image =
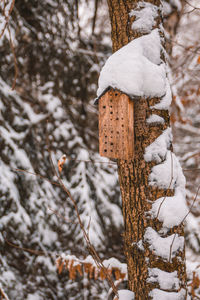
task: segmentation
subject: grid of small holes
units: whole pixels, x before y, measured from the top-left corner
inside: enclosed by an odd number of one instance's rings
[[[125,127],[124,122],[121,125],[121,132],[120,130],[120,129],[115,132],[114,131],[112,127],[113,123],[113,121],[114,117],[115,119],[115,121],[119,121],[121,118],[121,121],[125,121],[123,117],[119,118],[119,116],[116,117],[113,115],[113,101],[111,97],[109,100],[108,107],[109,105],[110,123],[110,131],[111,132],[107,133],[107,124],[104,124],[104,136],[105,140],[104,144],[104,148],[103,150],[106,155],[107,151],[107,147],[108,143],[112,146],[110,150],[111,153],[113,153],[113,149],[115,148],[115,150],[117,153],[118,155],[119,151],[115,144],[114,146],[113,138],[113,134],[116,134],[117,136],[117,140],[122,139],[122,146],[124,149],[124,140],[123,135],[124,137]],[[103,105],[103,109],[107,110],[106,109],[106,105]],[[117,91],[115,94],[116,98],[118,95]],[[121,133],[121,137],[120,134],[120,132]],[[109,133],[109,137],[108,136]],[[108,141],[109,138],[109,142]]]

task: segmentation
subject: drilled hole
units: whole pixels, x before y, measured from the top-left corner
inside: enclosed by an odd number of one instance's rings
[[[109,107],[112,108],[112,106]]]
[[[124,127],[123,123],[122,126],[123,127]]]
[[[104,110],[106,107],[107,106],[103,106]]]
[[[104,137],[107,138],[107,136]]]
[[[104,152],[107,152],[107,149],[104,149]]]
[[[112,152],[113,152],[113,150],[109,150]]]
[[[113,143],[110,143],[110,145],[113,145]]]
[[[113,131],[110,132],[113,133]]]
[[[119,95],[117,94],[119,93],[115,93],[115,96]]]
[[[119,131],[117,131],[117,134],[119,134]]]
[[[110,112],[110,114],[113,114],[113,112]]]
[[[116,120],[119,120],[119,118],[116,118]]]

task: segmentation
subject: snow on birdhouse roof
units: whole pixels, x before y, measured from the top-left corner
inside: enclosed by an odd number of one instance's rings
[[[101,71],[98,83],[99,86],[97,92],[97,101],[111,87],[120,91],[126,94],[131,98],[148,97],[163,97],[166,93],[166,68],[160,57],[162,47],[159,34],[158,29],[154,29],[151,33],[135,39],[120,49],[109,57]]]

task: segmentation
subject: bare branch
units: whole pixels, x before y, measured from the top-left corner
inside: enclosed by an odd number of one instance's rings
[[[171,187],[173,180],[173,161],[172,152],[170,152],[171,154],[171,178],[169,186],[167,189],[166,191],[166,195],[161,202],[159,206],[159,207],[156,218],[158,219],[158,218],[160,211],[161,207],[166,199],[167,197],[167,190],[169,190]]]
[[[16,82],[18,74],[17,58],[16,57],[14,45],[12,39],[10,30],[9,25],[7,27],[9,35],[10,43],[11,50],[13,55],[14,63],[14,65],[15,73],[13,82],[12,87],[11,89],[14,90],[16,85]]]
[[[178,226],[177,229],[178,231],[178,227],[182,225],[181,224],[185,221],[187,217],[191,212],[196,200],[200,189],[200,185],[199,185],[195,196],[193,201],[188,212],[184,217]],[[171,261],[172,252],[172,248],[175,238],[177,234],[178,233],[175,233],[171,244],[170,247],[169,261]]]
[[[28,252],[32,254],[39,255],[46,255],[48,254],[42,251],[34,250],[27,248],[21,247],[17,245],[16,245],[13,243],[7,240],[4,234],[4,233],[2,234],[4,239],[7,244],[13,247],[23,251]]]
[[[11,168],[12,170],[17,172],[28,173],[28,174],[36,176],[41,178],[42,179],[43,179],[48,182],[52,184],[53,185],[59,186],[60,188],[60,184],[56,182],[50,180],[44,176],[43,176],[40,174],[32,172],[27,170],[16,168]]]
[[[8,23],[10,15],[13,9],[15,2],[15,0],[11,0],[6,6],[4,1],[4,6],[2,14],[3,14],[2,27],[0,33],[0,38],[2,37],[4,33]]]
[[[191,8],[192,6],[193,10],[200,10],[200,7],[197,7],[193,5],[189,2],[186,0],[184,0],[186,4],[187,3]]]

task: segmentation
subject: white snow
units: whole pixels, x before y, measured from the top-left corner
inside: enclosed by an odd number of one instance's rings
[[[161,96],[161,101],[150,108],[152,108],[160,110],[168,110],[171,104],[172,98],[171,88],[169,82],[169,81],[166,77],[166,92],[164,96],[162,98]]]
[[[168,150],[167,149],[166,158],[163,163],[161,163],[153,167],[149,176],[149,183],[151,186],[155,186],[160,188],[169,189],[173,189],[177,187],[181,188],[184,194],[185,192],[185,178],[182,172],[182,170],[179,162],[175,154]]]
[[[149,124],[159,123],[164,124],[164,122],[165,122],[163,118],[158,115],[154,114],[153,114],[147,118],[146,122]]]
[[[118,293],[119,297],[118,300],[133,300],[135,299],[135,295],[132,291],[128,290],[119,290]],[[113,300],[117,299],[115,296]]]
[[[164,0],[161,0],[162,6],[162,12],[163,16],[166,16],[170,14],[172,10],[172,9],[169,3]]]
[[[27,296],[27,300],[42,300],[42,298],[37,292],[33,294],[28,294]]]
[[[150,296],[152,297],[152,300],[159,300],[157,299],[162,300],[185,300],[186,298],[186,290],[182,289],[177,293],[178,292],[168,292],[157,289],[155,289],[150,292]]]
[[[153,27],[156,23],[155,19],[158,15],[158,7],[150,3],[140,1],[137,5],[136,10],[132,10],[130,13],[130,16],[135,16],[136,18],[131,27],[132,29],[138,31],[142,33],[150,33]]]
[[[177,8],[178,11],[181,11],[182,7],[182,5],[180,1],[181,0],[169,0],[168,2],[165,0],[161,0],[162,6],[162,12],[164,16],[166,16],[170,15],[171,11],[172,13],[172,8],[173,6]]]
[[[151,214],[152,218],[158,218],[159,221],[163,222],[163,227],[171,228],[174,226],[180,225],[184,218],[187,214],[188,210],[185,198],[185,178],[182,172],[180,164],[177,158],[171,151],[167,150],[165,160],[161,163],[153,167],[149,176],[149,186],[155,186],[161,189],[174,189],[174,197],[163,197],[156,200],[152,205]],[[150,147],[155,143],[157,146],[158,138],[154,143],[149,146]],[[165,148],[163,147],[163,153]],[[159,138],[163,136],[161,135]]]
[[[117,259],[113,257],[109,258],[111,259],[105,260],[103,261],[103,265],[108,269],[116,268],[120,270],[122,272],[120,273],[127,274],[127,265],[126,263],[122,263]]]
[[[177,271],[171,272],[171,273],[163,271],[157,268],[149,268],[148,270],[148,274],[149,276],[147,280],[147,282],[152,283],[158,283],[160,288],[166,290],[179,290],[180,286]]]
[[[137,246],[139,250],[144,251],[144,248],[142,240],[138,240],[140,241],[136,243],[132,243],[132,245],[136,245]]]
[[[167,128],[156,140],[145,149],[145,152],[144,157],[146,162],[154,161],[158,163],[162,162],[165,158],[167,153],[167,149],[168,149],[172,141],[172,137],[171,128]]]
[[[179,0],[170,0],[171,4],[175,6],[179,12],[180,10],[181,12],[182,6],[181,1]]]
[[[154,185],[160,188],[170,189],[168,188],[174,189],[174,196],[170,197],[163,197],[158,199],[154,202],[152,206],[151,213],[152,218],[158,218],[159,221],[163,222],[163,227],[171,228],[174,226],[180,225],[184,218],[187,214],[189,210],[188,209],[185,198],[185,178],[182,172],[182,170],[178,160],[174,154],[169,151],[168,150],[166,160],[162,163],[153,167],[150,175],[149,176],[149,181],[150,185]]]
[[[149,227],[145,230],[144,241],[148,243],[149,245],[149,249],[154,252],[154,254],[160,257],[164,260],[170,261],[169,260],[176,256],[178,251],[183,251],[184,247],[184,238],[185,237],[176,235],[175,240],[173,234],[169,236],[165,237],[161,237],[153,228]],[[171,257],[170,256],[170,250],[171,244],[172,246],[171,255]]]
[[[161,198],[157,199],[153,205],[151,211],[153,219],[154,218],[158,218],[159,221],[163,222],[163,227],[170,228],[180,225],[184,218],[187,214],[189,211],[186,204],[185,197],[181,192],[182,191],[175,191],[175,196],[171,197]],[[159,208],[160,208],[159,214],[158,217],[157,216]]]
[[[131,96],[160,97],[164,96],[166,93],[166,75],[165,64],[161,62],[160,54],[161,48],[161,43],[158,29],[154,29],[150,34],[135,39],[109,57],[101,71],[98,84],[97,96],[100,97],[108,87],[115,88]]]

